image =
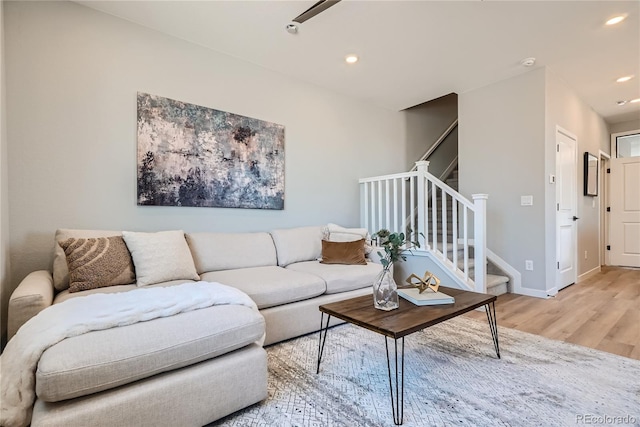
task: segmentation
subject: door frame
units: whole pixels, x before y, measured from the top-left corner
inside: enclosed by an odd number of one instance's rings
[[[640,134],[640,128],[626,131],[613,133],[610,134],[610,153],[608,167],[612,166],[610,160],[617,158],[617,137],[631,135]],[[611,216],[605,214],[606,218],[605,227],[605,240],[606,244],[610,244],[611,217]],[[609,198],[611,193],[610,184],[610,175],[606,173],[607,194],[606,205],[609,206],[610,202]],[[610,252],[606,249],[604,260],[606,265],[610,265]]]
[[[578,213],[577,210],[578,204],[579,186],[577,173],[578,171],[578,140],[576,135],[556,124],[556,127],[554,145],[558,146],[558,138],[559,134],[562,134],[575,142],[575,156],[574,160],[575,168],[575,184],[572,210],[573,210],[575,217]],[[578,278],[578,224],[574,222],[574,228],[573,245],[574,251],[573,255],[574,275],[573,285],[577,282]],[[556,252],[555,263],[559,262],[559,256],[558,249],[559,245],[558,224],[558,214],[556,209],[555,222],[556,239],[555,237]],[[568,286],[560,283],[561,279],[560,270],[555,267],[555,288],[556,292]],[[556,178],[558,175],[558,160],[557,153],[556,151],[555,162],[555,168]],[[556,187],[556,203],[559,203],[558,197],[557,184]]]
[[[606,246],[609,240],[609,218],[607,214],[606,207],[609,206],[609,175],[606,170],[610,167],[609,162],[611,158],[609,154],[599,149],[600,166],[598,188],[598,195],[597,199],[599,204],[598,208],[599,218],[598,222],[599,226],[598,234],[599,238],[599,263],[600,267],[609,264],[609,254],[606,248]]]

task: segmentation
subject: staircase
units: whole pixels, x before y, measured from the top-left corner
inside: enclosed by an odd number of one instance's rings
[[[383,228],[396,232],[412,231],[411,240],[420,242],[421,248],[412,252],[430,258],[439,265],[460,288],[484,293],[501,294],[506,292],[511,278],[519,274],[486,247],[486,206],[488,195],[475,193],[471,202],[458,192],[457,170],[444,182],[428,172],[429,161],[418,161],[415,170],[405,173],[360,179],[361,207],[362,226],[372,234]],[[500,272],[503,267],[511,268],[510,278]]]
[[[510,280],[499,267],[487,258],[486,293],[498,296],[507,293]],[[458,178],[458,169],[457,164],[444,182],[454,190],[458,191],[459,187]],[[447,203],[447,208],[448,240],[453,239],[452,216],[452,199],[448,198]],[[474,267],[475,263],[473,245],[470,245],[469,249],[470,253],[469,266],[469,274],[473,279],[475,271]],[[458,268],[462,270],[463,254],[463,249],[458,249]],[[442,216],[441,213],[438,217],[438,233],[442,233],[442,224],[441,220]],[[436,194],[436,203],[441,206],[441,194]],[[447,250],[451,253],[454,249]],[[442,250],[441,244],[439,249]],[[450,253],[449,257],[453,258]]]

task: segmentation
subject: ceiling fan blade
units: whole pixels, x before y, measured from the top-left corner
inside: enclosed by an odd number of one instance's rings
[[[302,23],[320,13],[339,2],[341,0],[320,0],[304,12],[293,19],[293,22]]]

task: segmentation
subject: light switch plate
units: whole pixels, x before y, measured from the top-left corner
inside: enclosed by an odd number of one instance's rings
[[[554,174],[550,174],[549,177],[549,183],[551,184],[555,184],[556,179]]]
[[[524,195],[526,196],[521,196],[521,206],[532,206],[533,204],[533,196],[531,195]]]

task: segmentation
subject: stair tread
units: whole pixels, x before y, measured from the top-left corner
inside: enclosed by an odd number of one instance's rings
[[[488,274],[487,275],[487,288],[492,287],[498,286],[504,283],[508,283],[509,281],[509,277],[500,275]]]

